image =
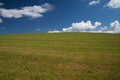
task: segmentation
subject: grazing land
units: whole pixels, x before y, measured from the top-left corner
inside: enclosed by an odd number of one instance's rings
[[[89,33],[43,33],[39,34],[18,34],[4,35],[0,35],[0,80],[120,80],[120,34]]]

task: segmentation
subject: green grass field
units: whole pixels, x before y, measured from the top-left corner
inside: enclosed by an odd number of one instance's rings
[[[43,33],[39,34],[18,34],[4,35],[0,35],[0,80],[120,80],[120,34],[116,34],[88,33],[48,33]]]

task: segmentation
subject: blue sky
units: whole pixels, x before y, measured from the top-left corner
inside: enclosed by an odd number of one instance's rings
[[[95,32],[120,33],[120,0],[0,0],[0,34],[4,34],[23,33],[30,33],[49,32]]]

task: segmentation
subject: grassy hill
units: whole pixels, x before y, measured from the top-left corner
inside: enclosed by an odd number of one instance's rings
[[[90,33],[51,33],[43,33],[39,34],[20,34],[4,35],[0,35],[0,80],[120,80],[120,34],[116,34]]]

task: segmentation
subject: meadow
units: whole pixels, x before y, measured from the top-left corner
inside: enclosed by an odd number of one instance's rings
[[[0,35],[0,80],[120,80],[120,34],[97,33],[41,33],[39,34],[12,34]]]

